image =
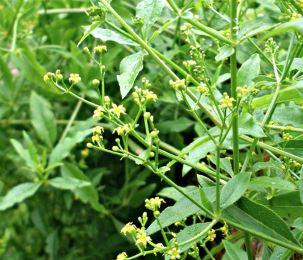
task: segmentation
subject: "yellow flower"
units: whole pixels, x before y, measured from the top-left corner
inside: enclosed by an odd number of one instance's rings
[[[43,80],[46,82],[50,81],[50,79],[51,81],[54,76],[55,78],[55,74],[50,72],[46,73],[43,77]]]
[[[97,126],[93,128],[93,133],[96,134],[102,134],[104,132],[104,128],[100,126]]]
[[[289,141],[293,139],[293,136],[291,134],[287,133],[283,133],[282,135],[282,139],[285,141]]]
[[[121,114],[125,114],[126,111],[124,107],[122,106],[124,105],[121,105],[117,106],[116,104],[112,104],[112,107],[111,112],[112,112],[117,116],[118,116],[119,119],[121,115]]]
[[[126,260],[128,256],[127,255],[125,252],[120,253],[117,257],[116,260]]]
[[[151,101],[155,102],[157,100],[157,96],[153,91],[145,90],[143,91],[144,97],[145,97],[147,101]]]
[[[88,158],[89,153],[89,149],[86,148],[82,150],[81,153],[82,157],[86,158],[87,156]]]
[[[103,45],[99,45],[95,47],[94,47],[93,51],[95,52],[93,53],[100,53],[107,52],[107,46]]]
[[[78,84],[81,80],[81,76],[80,78],[79,74],[71,73],[69,77],[69,82],[72,84]]]
[[[292,13],[290,20],[291,21],[297,20],[297,19],[301,18],[301,14],[297,13]]]
[[[97,143],[103,140],[103,137],[99,135],[93,135],[92,137],[92,141],[93,143]]]
[[[248,90],[247,86],[242,86],[244,87],[237,87],[237,92],[239,97],[241,98],[245,96],[249,93],[249,88]]]
[[[180,251],[175,247],[173,248],[172,249],[168,251],[169,256],[170,254],[170,259],[180,259],[181,255],[180,257]]]
[[[93,86],[99,86],[100,82],[98,79],[93,79],[92,82]]]
[[[97,107],[94,111],[93,118],[101,119],[103,116],[104,109],[103,108],[99,106],[100,107]]]
[[[200,84],[197,88],[198,92],[202,94],[208,94],[209,93],[209,89],[206,85],[205,83],[200,83]]]
[[[230,108],[230,110],[233,106],[234,98],[227,96],[229,95],[225,92],[223,95],[223,97],[220,101],[222,109],[223,108]]]
[[[144,229],[140,229],[139,231],[138,229],[138,232],[136,236],[136,244],[139,245],[143,246],[144,248],[148,245],[146,244],[151,241],[150,235],[149,237]]]
[[[162,203],[164,203],[166,202],[162,199],[158,197],[154,197],[156,198],[146,199],[145,202],[145,207],[150,210],[155,211],[156,211],[160,208]]]
[[[216,234],[214,229],[212,229],[208,231],[208,235],[207,239],[210,241],[214,241],[215,237],[216,239]]]
[[[137,229],[135,225],[130,222],[128,223],[121,229],[121,233],[124,235],[131,234],[135,232],[136,232]]]
[[[123,126],[120,126],[114,129],[113,133],[115,133],[115,132],[119,135],[121,136],[126,134],[130,132],[130,126],[127,124]]]
[[[170,85],[174,90],[178,90],[183,89],[186,87],[185,79],[178,79],[174,81],[172,80],[171,79],[169,83]]]

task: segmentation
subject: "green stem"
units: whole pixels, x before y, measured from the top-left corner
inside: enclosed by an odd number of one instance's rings
[[[246,251],[248,259],[249,260],[253,260],[253,257],[251,248],[251,244],[250,237],[249,233],[245,232],[244,234],[245,242]]]
[[[219,215],[220,215],[220,147],[221,146],[217,145],[216,162],[216,214]]]
[[[233,145],[233,159],[234,173],[236,176],[239,172],[239,125],[238,118],[239,116],[238,109],[236,109],[232,119],[232,129],[233,133],[232,137]],[[237,102],[237,51],[237,46],[234,46],[234,52],[230,59],[231,83],[231,94],[235,101]],[[231,15],[230,13],[231,20],[231,24],[230,31],[231,29],[232,40],[236,41],[237,39],[237,28],[238,24],[237,19],[237,0],[231,0]]]

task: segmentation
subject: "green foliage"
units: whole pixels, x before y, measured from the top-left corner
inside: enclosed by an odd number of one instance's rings
[[[274,0],[226,1],[157,0],[27,1],[18,0],[0,2],[0,171],[0,259],[141,259],[292,259],[303,256],[303,152],[302,148],[303,136],[302,102],[303,62],[303,2]]]

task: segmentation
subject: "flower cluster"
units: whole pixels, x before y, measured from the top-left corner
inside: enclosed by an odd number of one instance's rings
[[[224,91],[222,99],[220,100],[221,108],[227,108],[232,109],[233,107],[233,102],[235,101],[234,98],[231,97],[225,92]]]
[[[199,93],[204,94],[208,94],[209,93],[209,89],[205,83],[200,83],[198,87],[197,85],[197,89]]]
[[[241,98],[245,97],[249,92],[249,88],[246,86],[240,86],[236,88],[239,99],[240,98]]]
[[[180,90],[184,90],[186,87],[186,83],[185,79],[178,79],[174,81],[172,80],[171,79],[169,83],[172,88],[177,91]]]
[[[175,247],[173,248],[172,249],[168,251],[168,255],[170,256],[170,259],[175,260],[175,259],[179,259],[181,258],[180,254],[180,250],[179,252],[178,248]]]
[[[75,73],[71,73],[69,76],[69,82],[73,85],[74,85],[78,84],[81,80],[81,79],[80,75]]]
[[[282,134],[282,139],[285,141],[291,141],[293,138],[294,137],[290,134],[285,132],[283,133]]]
[[[145,202],[145,207],[150,210],[156,212],[154,211],[158,211],[161,206],[162,203],[164,203],[166,202],[162,199],[158,197],[154,197],[156,198],[146,199]]]
[[[135,102],[139,105],[144,104],[146,102],[150,101],[155,102],[157,99],[157,95],[152,91],[147,89],[143,89],[141,88],[135,87],[135,91],[132,94],[132,96]]]
[[[99,106],[94,110],[93,114],[93,118],[98,119],[98,120],[102,119],[102,118],[104,114],[104,109],[100,106]]]
[[[104,140],[103,139],[102,133],[104,132],[104,128],[100,126],[97,126],[93,128],[92,133],[93,131],[92,142],[94,143],[98,143]]]
[[[114,129],[113,133],[116,133],[121,136],[128,134],[131,130],[131,128],[130,124],[126,124],[122,126],[120,126]]]
[[[107,52],[107,46],[103,45],[99,45],[95,47],[94,46],[93,52],[97,54],[98,53],[102,53]]]
[[[113,107],[109,110],[119,118],[122,116],[120,115],[126,114],[126,110],[124,106],[122,105],[117,105],[113,103],[112,106]]]
[[[212,230],[209,230],[207,234],[208,234],[207,239],[210,241],[214,241],[216,237],[216,234],[214,229],[210,229]]]

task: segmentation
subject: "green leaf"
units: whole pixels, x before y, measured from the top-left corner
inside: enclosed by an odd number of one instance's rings
[[[158,194],[159,196],[171,199],[175,201],[177,201],[183,198],[185,196],[173,187],[165,187],[167,188],[163,188]],[[182,190],[187,194],[187,193],[192,192],[192,191],[197,189],[197,187],[195,186],[188,186],[184,187],[178,187]]]
[[[269,205],[269,207],[282,217],[289,220],[289,221],[293,221],[297,218],[299,217],[303,217],[303,204],[300,199],[300,195],[299,191],[292,191],[294,192],[289,192],[279,195],[275,196],[268,201]]]
[[[251,174],[246,172],[242,172],[230,179],[223,187],[221,193],[220,207],[224,209],[233,204],[237,201],[243,196],[246,191],[248,187],[251,175]]]
[[[163,9],[166,3],[162,0],[144,0],[140,2],[139,2],[136,8],[136,17],[141,18],[143,19],[144,23],[142,29],[142,31],[146,33],[154,24],[158,19],[161,15]]]
[[[223,219],[230,224],[235,226],[243,230],[248,231],[253,234],[258,234],[265,238],[278,240],[288,244],[294,245],[298,246],[298,241],[294,237],[286,223],[283,221],[284,220],[267,207],[252,201],[246,198],[242,197],[237,204],[229,207],[222,211],[222,215]]]
[[[67,177],[74,178],[87,182],[89,182],[91,185],[79,188],[73,189],[72,191],[75,195],[78,198],[84,203],[88,203],[92,206],[91,207],[100,212],[105,213],[106,211],[103,205],[99,203],[99,197],[98,192],[95,187],[91,184],[91,180],[76,166],[72,164],[66,163],[61,167],[61,172],[63,177]]]
[[[261,138],[266,136],[262,128],[261,128],[253,117],[253,116],[246,112],[244,112],[240,115],[239,120],[239,132],[240,134],[249,135],[255,137]]]
[[[299,185],[300,199],[303,205],[303,166],[300,171],[300,176]]]
[[[183,153],[188,153],[186,157],[187,160],[192,163],[197,163],[202,159],[209,153],[211,153],[215,151],[216,147],[212,140],[207,136],[203,136],[198,138],[191,143],[182,150]],[[187,166],[188,165],[183,165],[182,174],[184,176],[190,171],[191,167]]]
[[[55,142],[57,134],[57,129],[56,120],[52,111],[51,110],[51,105],[43,98],[37,94],[33,91],[31,93],[30,99],[30,103],[31,121],[38,136],[41,140],[42,141],[50,147],[52,147],[54,142]]]
[[[121,74],[117,76],[117,78],[120,88],[120,92],[123,100],[132,88],[137,77],[139,73],[143,68],[143,61],[144,55],[141,51],[126,57],[121,61],[120,66],[120,72]]]
[[[262,40],[273,36],[279,34],[286,32],[290,32],[294,31],[299,33],[302,34],[303,34],[303,18],[299,18],[299,19],[292,21],[284,23],[276,28],[272,30],[267,34],[263,37],[262,36]]]
[[[251,86],[254,84],[253,79],[257,77],[259,75],[260,71],[260,58],[258,54],[253,54],[248,60],[244,62],[238,71],[238,86],[245,86],[243,85]]]
[[[41,185],[40,183],[35,183],[29,182],[27,183],[23,183],[18,185],[14,187],[10,190],[8,192],[4,197],[0,197],[0,211],[6,210],[7,209],[15,205],[16,204],[21,202],[25,200],[25,199],[34,195]]]
[[[77,45],[77,47],[91,34],[96,38],[98,38],[94,36],[92,32],[102,23],[100,21],[96,21],[94,22],[90,25],[89,26],[85,26],[83,27],[85,31],[83,35],[79,41]],[[106,42],[105,40],[104,42]]]
[[[224,258],[226,260],[243,260],[248,259],[246,253],[235,245],[227,240],[223,240],[223,244],[225,249],[225,253]]]
[[[23,131],[23,135],[25,143],[27,147],[29,153],[32,160],[35,164],[35,165],[39,164],[39,158],[37,149],[30,137],[25,131]]]
[[[170,120],[172,121],[167,120],[157,124],[157,128],[159,129],[161,133],[165,134],[170,133],[174,133],[174,132],[178,133],[183,131],[187,129],[191,126],[192,126],[194,122],[185,117],[181,117],[175,120]]]
[[[216,61],[221,61],[226,59],[231,56],[234,52],[234,48],[228,45],[224,45],[223,47],[219,48],[218,53],[215,58]]]
[[[303,81],[300,81],[295,84],[289,87],[283,89],[279,91],[279,95],[276,102],[277,104],[280,103],[290,102],[291,101],[302,104],[303,102]],[[274,94],[270,94],[266,95],[253,99],[252,103],[253,108],[257,109],[258,108],[262,108],[267,107],[270,103],[272,99]]]
[[[48,254],[50,258],[50,260],[54,260],[57,259],[58,249],[59,251],[59,245],[58,232],[55,230],[48,235],[46,239],[46,245],[45,250]]]
[[[29,168],[33,169],[35,168],[35,164],[30,155],[29,150],[25,149],[21,144],[20,142],[14,139],[12,139],[10,140],[12,144],[16,151],[19,155],[25,162],[26,164]]]
[[[199,212],[199,213],[203,213],[201,209],[190,201],[190,200],[185,197],[183,197],[183,198],[179,200],[172,206],[165,208],[161,213],[159,217],[159,220],[163,228],[167,227],[172,224]],[[209,200],[209,201],[213,202],[215,199],[215,187],[206,187],[205,186],[204,191]],[[148,227],[147,231],[150,235],[160,230],[157,221],[155,221]],[[196,201],[200,201],[200,193],[198,189],[197,189],[193,191],[188,193],[188,194],[192,199]]]
[[[213,208],[212,205],[203,189],[200,185],[199,187],[200,199],[202,205],[204,205],[206,209],[207,209],[211,212],[213,212]]]
[[[179,244],[191,240],[191,242],[186,244],[186,245],[181,246],[178,248],[180,252],[181,253],[187,250],[200,241],[207,235],[207,233],[203,235],[199,236],[199,234],[204,233],[204,230],[208,227],[210,223],[208,222],[204,222],[206,223],[199,223],[191,225],[186,227],[181,231],[177,234],[176,238],[176,242]],[[196,239],[192,239],[195,237],[197,237]]]
[[[273,189],[289,191],[293,191],[296,190],[296,185],[290,182],[279,177],[259,176],[261,177],[256,177],[252,179],[249,185],[249,189],[260,191],[266,191],[264,190],[268,188]]]
[[[77,144],[81,142],[90,134],[91,134],[91,128],[94,124],[93,120],[87,120],[87,121],[77,124],[74,125],[70,130],[66,137],[54,147],[49,157],[49,168],[53,165],[57,165],[64,159],[68,156],[70,152],[76,145]]]
[[[75,178],[66,176],[64,177],[58,177],[48,180],[48,184],[56,188],[66,190],[74,190],[80,188],[87,187],[85,186],[89,186],[92,184],[89,182],[85,181]]]
[[[115,31],[113,31],[109,29],[97,28],[98,29],[93,29],[90,33],[93,37],[102,40],[102,42],[105,42],[110,41],[115,42],[119,44],[124,45],[137,46],[137,44],[136,43],[125,36]],[[91,29],[90,26],[85,26],[84,28],[86,31],[87,32]]]

